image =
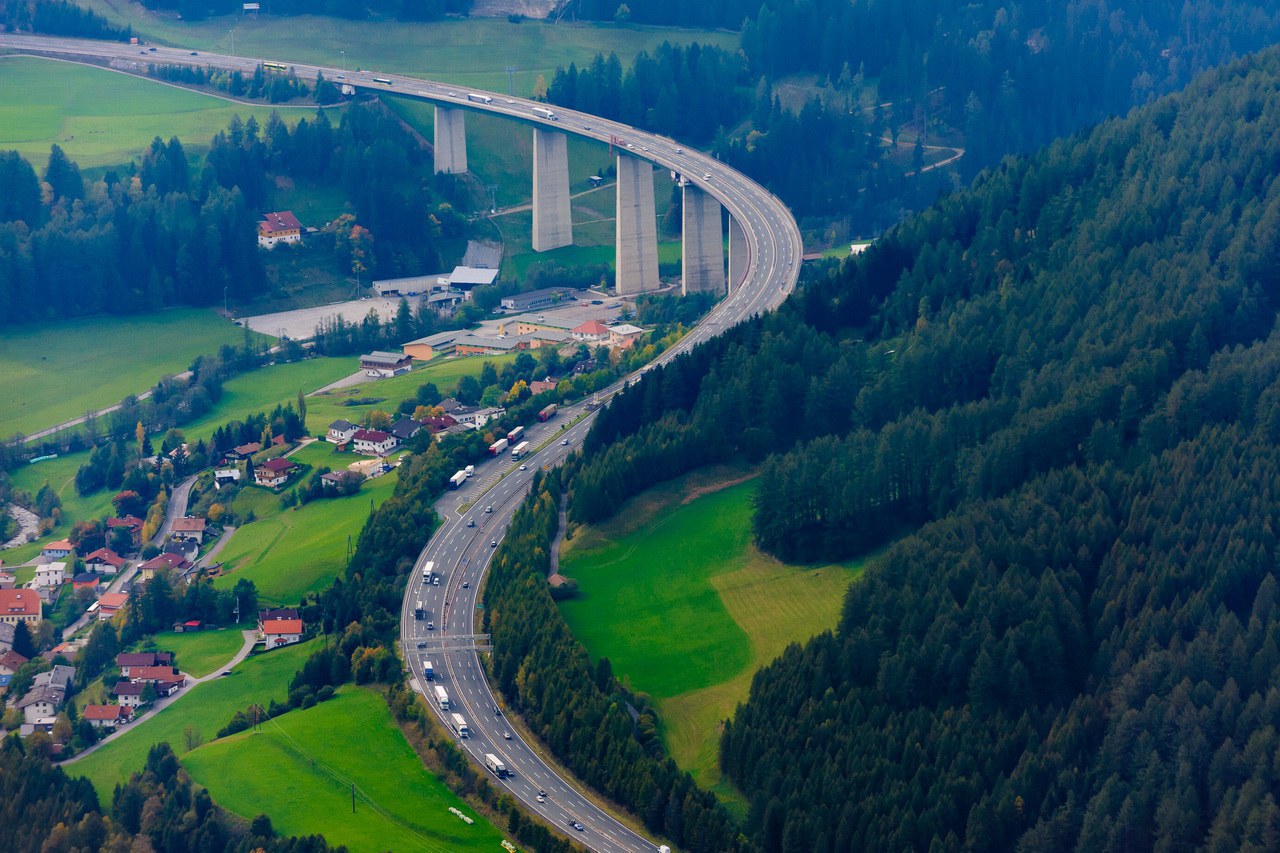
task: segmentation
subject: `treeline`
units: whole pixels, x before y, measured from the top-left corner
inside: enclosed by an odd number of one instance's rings
[[[530,496],[516,513],[490,568],[485,591],[485,624],[494,640],[493,675],[498,686],[538,736],[581,779],[634,812],[649,830],[670,839],[676,846],[692,851],[734,851],[746,847],[733,821],[710,793],[702,790],[663,753],[652,710],[643,708],[634,720],[628,711],[640,701],[621,687],[606,658],[593,665],[585,649],[571,634],[547,588],[550,542],[557,533],[561,488],[558,470],[546,476],[536,474]]]
[[[1270,281],[1280,252],[1280,191],[1261,164],[1280,158],[1280,52],[1273,49],[1200,78],[1187,90],[1028,159],[1007,161],[975,185],[898,227],[862,258],[808,287],[781,311],[692,354],[709,365],[696,395],[683,386],[695,374],[673,364],[619,397],[620,410],[603,412],[573,494],[575,509],[592,485],[611,499],[630,487],[613,475],[627,464],[605,441],[690,446],[684,436],[716,415],[735,454],[758,449],[735,424],[743,417],[758,430],[766,414],[809,412],[813,378],[792,389],[772,376],[766,360],[788,354],[804,378],[809,352],[846,364],[843,390],[821,397],[835,414],[820,437],[794,446],[795,427],[773,429],[777,452],[764,466],[753,524],[760,545],[793,559],[841,559],[905,535],[848,594],[839,629],[789,651],[759,675],[721,740],[722,767],[750,800],[746,831],[764,851],[931,848],[1140,850],[1267,848],[1279,823],[1270,764],[1251,761],[1252,748],[1274,740],[1280,631],[1276,544],[1268,533],[1280,514],[1280,305]],[[748,397],[730,379],[753,377]]]
[[[616,54],[597,54],[590,66],[578,69],[575,63],[557,68],[546,94],[550,102],[693,142],[709,143],[720,129],[738,124],[749,103],[740,87],[751,84],[743,57],[716,47],[694,43],[686,47],[663,42],[652,55],[642,50],[625,73]]]
[[[85,778],[72,778],[50,762],[48,737],[41,732],[24,743],[14,735],[0,742],[0,847],[14,853],[41,853],[58,850],[96,850],[114,853],[143,849],[159,851],[199,850],[211,853],[247,853],[253,849],[271,853],[322,853],[347,849],[330,847],[321,836],[278,838],[268,817],[261,814],[244,827],[227,819],[205,790],[193,783],[166,742],[151,747],[143,770],[115,788],[110,809],[101,806],[93,786]]]
[[[321,105],[334,104],[341,99],[337,88],[318,73],[313,87],[298,78],[294,69],[290,67],[283,73],[267,73],[260,63],[249,76],[238,70],[229,72],[220,69],[180,64],[164,64],[152,63],[147,65],[146,74],[157,79],[194,86],[207,86],[224,91],[236,98],[264,99],[272,103],[281,103],[314,95],[315,102]]]
[[[0,0],[0,29],[11,32],[29,32],[53,35],[127,42],[134,35],[131,26],[119,27],[112,25],[105,17],[66,0]]]
[[[567,11],[576,18],[587,20],[673,26],[739,29],[747,18],[756,14],[760,7],[760,0],[711,0],[707,2],[691,3],[680,0],[635,0],[629,3],[624,0],[569,0]]]

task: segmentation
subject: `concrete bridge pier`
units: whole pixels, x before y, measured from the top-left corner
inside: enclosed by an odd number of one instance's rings
[[[617,157],[616,236],[616,290],[619,295],[655,290],[659,287],[656,214],[652,165],[649,161],[630,157],[620,153]]]
[[[741,226],[731,215],[729,221],[729,233],[728,262],[729,272],[727,286],[731,292],[741,285],[746,275],[749,261],[749,250],[745,236]]]
[[[532,247],[538,253],[573,244],[572,221],[567,149],[567,136],[563,133],[534,128],[533,137]]]
[[[434,173],[462,174],[468,171],[464,111],[459,109],[436,106],[434,113]]]
[[[723,235],[721,217],[722,206],[715,198],[694,184],[685,182],[683,186],[682,219],[682,293],[707,292],[723,294],[726,288]]]

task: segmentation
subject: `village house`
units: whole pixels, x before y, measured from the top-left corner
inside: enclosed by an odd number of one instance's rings
[[[532,396],[537,396],[540,394],[556,390],[559,382],[551,377],[548,377],[543,380],[534,380],[528,385]]]
[[[258,442],[251,442],[235,447],[223,455],[229,460],[243,460],[251,457],[262,450],[262,444]]]
[[[109,592],[102,595],[90,606],[89,611],[95,614],[99,621],[107,621],[114,617],[127,602],[129,596],[125,593],[113,593]]]
[[[274,489],[281,487],[288,481],[290,475],[298,466],[293,462],[283,457],[279,457],[265,461],[255,468],[254,472],[255,484]]]
[[[55,665],[51,670],[35,675],[31,689],[15,706],[23,712],[25,722],[32,725],[40,725],[56,715],[58,709],[63,703],[76,671],[74,667]]]
[[[197,517],[181,517],[173,520],[171,527],[171,538],[192,540],[198,544],[202,544],[207,524],[206,519]]]
[[[403,417],[394,422],[389,431],[397,440],[398,444],[411,439],[418,434],[422,427],[422,423],[411,418]]]
[[[609,335],[609,329],[603,324],[596,320],[590,320],[572,329],[570,334],[573,340],[578,341],[598,342],[606,339]]]
[[[360,357],[360,367],[367,376],[378,378],[387,378],[409,372],[412,367],[412,357],[401,353],[394,353],[382,351],[375,351]]]
[[[198,556],[199,548],[195,541],[190,539],[176,538],[166,542],[163,548],[163,553],[176,555],[181,557],[189,562],[194,562]]]
[[[186,677],[180,673],[176,672],[172,666],[139,666],[130,668],[129,681],[138,684],[152,684],[158,696],[166,696],[170,695],[186,683]]]
[[[357,425],[351,423],[344,419],[338,419],[330,424],[326,436],[325,440],[330,443],[337,445],[343,445],[350,441],[359,429]]]
[[[5,653],[12,650],[16,630],[14,624],[5,622],[0,622],[0,653]]]
[[[40,621],[42,612],[41,607],[41,599],[36,591],[25,589],[12,589],[8,590],[0,590],[0,621],[10,623],[25,622],[33,626]]]
[[[100,582],[98,576],[91,572],[84,572],[74,576],[72,580],[73,590],[78,591],[87,589],[92,591],[97,589]]]
[[[41,556],[50,560],[63,560],[67,558],[75,551],[69,541],[64,539],[48,543],[41,551]]]
[[[429,417],[424,419],[423,424],[433,434],[449,428],[456,425],[457,421],[450,415],[444,414],[437,417]]]
[[[146,688],[146,684],[123,681],[117,683],[113,689],[112,694],[121,706],[132,708],[140,707],[143,703],[143,694]]]
[[[66,562],[52,562],[37,567],[33,584],[35,589],[56,589],[66,582],[67,566]]]
[[[300,642],[303,636],[303,624],[296,609],[279,609],[273,610],[259,611],[258,629],[265,641],[266,648],[269,649]]]
[[[342,472],[336,472],[333,471],[322,474],[320,478],[322,486],[328,489],[335,489],[340,485]]]
[[[16,587],[16,575],[14,572],[0,569],[0,589],[11,589]]]
[[[632,347],[647,330],[630,324],[621,324],[609,328],[609,346],[613,348],[624,349]]]
[[[130,707],[125,705],[91,705],[86,706],[81,714],[82,719],[86,720],[95,728],[112,728],[126,724],[132,720],[132,711]]]
[[[356,453],[369,456],[382,456],[389,452],[397,446],[397,439],[386,431],[361,429],[353,435],[353,448]]]
[[[266,213],[258,224],[257,233],[257,242],[260,247],[270,249],[281,243],[294,244],[301,242],[302,227],[299,221],[291,211]]]
[[[172,570],[181,574],[192,565],[183,555],[172,553],[163,553],[143,563],[138,567],[141,579],[145,583],[153,579],[157,571],[166,570]]]
[[[131,535],[132,543],[132,548],[136,548],[140,547],[141,531],[144,524],[143,520],[133,515],[125,515],[127,516],[116,518],[109,518],[106,523],[110,533],[114,533],[115,530],[123,528],[128,529]]]
[[[213,480],[215,488],[219,490],[224,487],[237,483],[241,478],[241,473],[238,468],[232,467],[230,468],[216,469],[213,474]]]
[[[88,555],[85,559],[85,568],[102,576],[114,576],[125,567],[127,561],[108,548],[99,548]]]
[[[16,652],[9,650],[0,656],[0,675],[7,675],[11,676],[16,673],[21,666],[29,661],[27,658]]]

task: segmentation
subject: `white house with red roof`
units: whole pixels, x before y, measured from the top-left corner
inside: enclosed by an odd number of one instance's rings
[[[89,611],[95,614],[98,621],[107,621],[114,617],[127,602],[129,596],[125,593],[109,592],[101,595],[97,601],[90,605]]]
[[[303,639],[304,628],[302,619],[270,619],[260,623],[260,631],[265,641],[266,648],[270,649],[299,642]]]
[[[609,337],[609,328],[596,320],[590,320],[572,329],[570,333],[573,339],[577,341],[600,341]]]
[[[36,591],[28,589],[0,589],[0,622],[12,623],[23,622],[34,625],[40,621],[42,612],[40,596]]]
[[[255,484],[274,489],[284,485],[293,471],[297,468],[297,464],[283,457],[279,457],[267,460],[255,467],[254,472]]]
[[[384,431],[362,429],[355,432],[352,438],[353,448],[356,453],[369,456],[382,456],[394,449],[398,442],[394,435]]]
[[[302,226],[294,214],[290,211],[266,213],[258,225],[258,246],[270,249],[281,243],[299,243],[301,239]]]
[[[206,528],[206,519],[198,517],[182,517],[173,520],[171,526],[171,534],[174,539],[188,539],[202,544]]]
[[[74,549],[70,542],[64,539],[48,543],[41,551],[41,556],[51,560],[61,560],[65,559],[73,553]]]
[[[132,708],[125,705],[91,705],[86,706],[81,713],[81,717],[86,720],[95,728],[114,727],[126,724],[132,720]]]

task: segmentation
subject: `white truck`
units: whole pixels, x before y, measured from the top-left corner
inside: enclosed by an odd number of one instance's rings
[[[474,476],[475,468],[474,464],[470,464],[465,467],[464,471],[468,479]]]
[[[550,109],[543,107],[533,107],[531,112],[545,119],[552,121],[556,121],[557,119],[555,112]]]
[[[490,753],[486,753],[484,759],[486,767],[499,778],[504,778],[508,775],[508,771],[502,758],[496,754]]]
[[[467,472],[464,470],[458,470],[450,479],[450,486],[455,489],[459,488],[466,480],[468,476]]]
[[[492,102],[492,97],[476,93],[469,93],[467,97],[469,101],[478,103],[491,104]]]
[[[450,702],[448,694],[444,687],[436,684],[434,691],[437,703],[439,707],[442,711],[448,711],[450,707]]]
[[[422,570],[422,584],[431,584],[434,574],[434,561],[428,561],[424,566]]]
[[[463,716],[457,713],[450,714],[450,724],[455,733],[461,738],[469,738],[469,729]]]
[[[529,450],[529,441],[522,441],[512,449],[511,456],[512,460],[518,460]]]

